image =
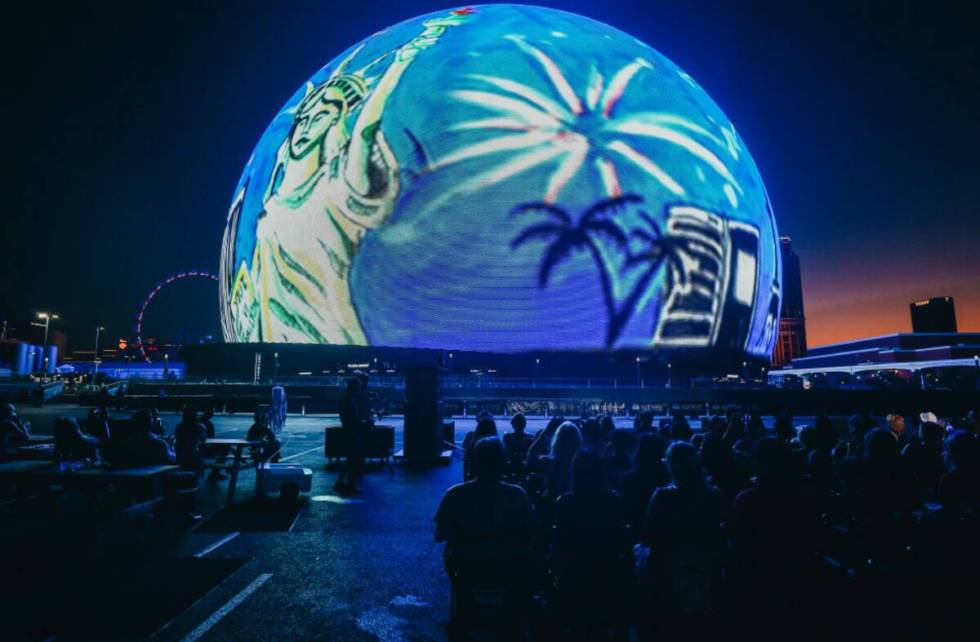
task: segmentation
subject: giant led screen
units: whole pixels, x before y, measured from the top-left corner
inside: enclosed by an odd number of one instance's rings
[[[294,93],[261,137],[235,191],[222,247],[221,302],[224,337],[231,342],[274,342],[438,348],[500,352],[631,348],[725,350],[757,356],[770,353],[778,324],[780,273],[775,222],[758,169],[730,121],[693,78],[648,45],[601,22],[558,10],[516,5],[463,7],[418,17],[373,34],[337,56]]]

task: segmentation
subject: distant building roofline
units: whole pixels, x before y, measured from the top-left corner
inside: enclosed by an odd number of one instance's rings
[[[973,337],[980,338],[980,332],[959,332],[953,333],[898,332],[867,337],[862,337],[844,341],[818,345],[810,347],[811,350],[829,348],[840,346],[847,346],[858,342],[871,341],[896,337],[907,336],[918,336],[922,337],[941,336],[956,337],[965,335]]]

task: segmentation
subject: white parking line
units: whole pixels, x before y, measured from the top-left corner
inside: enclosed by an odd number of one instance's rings
[[[189,634],[183,638],[182,642],[194,642],[203,636],[224,617],[234,609],[251,594],[253,593],[272,577],[272,573],[263,573],[254,580],[240,592],[216,611],[206,620]]]
[[[206,547],[197,553],[194,554],[194,557],[199,558],[204,557],[226,543],[239,536],[240,532],[233,532],[214,543]]]
[[[282,457],[279,461],[287,461],[301,456],[306,454],[320,450],[323,450],[324,446],[322,445],[286,457]]]

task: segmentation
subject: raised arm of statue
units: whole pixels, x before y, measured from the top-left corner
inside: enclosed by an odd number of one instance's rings
[[[388,98],[400,80],[402,75],[421,51],[434,45],[449,27],[456,26],[463,23],[467,18],[462,15],[451,15],[424,22],[426,28],[421,34],[397,49],[394,53],[394,59],[377,83],[371,90],[363,105],[352,130],[345,168],[345,177],[349,185],[361,194],[369,194],[372,188],[370,174],[368,170],[372,148],[376,141],[382,117]]]

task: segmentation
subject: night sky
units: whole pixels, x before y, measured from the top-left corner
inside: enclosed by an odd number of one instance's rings
[[[4,39],[5,202],[0,239],[0,318],[26,319],[39,309],[58,312],[73,348],[88,348],[96,325],[102,323],[111,337],[128,335],[139,302],[157,280],[181,269],[217,269],[220,242],[232,190],[258,137],[288,97],[317,69],[349,45],[386,26],[417,14],[448,7],[444,2],[375,2],[370,12],[353,9],[362,3],[159,3],[155,8],[120,2],[97,9],[7,9]],[[776,2],[540,2],[602,20],[649,43],[696,78],[733,121],[763,174],[782,234],[791,236],[802,263],[810,345],[909,330],[908,302],[936,295],[955,296],[960,331],[980,331],[980,66],[976,11],[968,16],[953,3],[873,2],[855,6],[825,2],[792,8]],[[216,290],[199,283],[170,294],[148,320],[163,335],[182,325],[217,328]]]

